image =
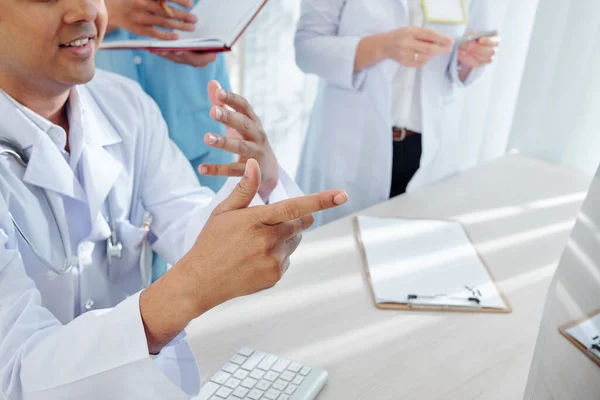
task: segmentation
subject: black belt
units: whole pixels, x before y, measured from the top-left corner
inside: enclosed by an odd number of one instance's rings
[[[408,137],[414,135],[420,134],[421,133],[417,132],[403,128],[392,127],[393,139],[393,141],[398,142],[405,140]]]

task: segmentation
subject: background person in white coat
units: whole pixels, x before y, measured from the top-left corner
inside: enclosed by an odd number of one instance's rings
[[[204,165],[207,174],[233,176],[217,194],[199,184],[187,159],[169,138],[166,125],[156,104],[133,81],[100,71],[94,76],[94,56],[106,30],[106,11],[102,0],[78,0],[38,1],[3,0],[0,9],[0,139],[5,142],[0,148],[0,400],[128,399],[182,400],[199,391],[199,378],[196,363],[183,331],[189,321],[227,300],[272,286],[280,279],[300,241],[300,232],[311,224],[311,212],[345,202],[345,193],[334,191],[276,202],[301,193],[280,169],[259,120],[244,98],[222,90],[214,80],[209,85],[212,118],[232,128],[240,137],[204,136],[207,145],[241,155],[237,162],[229,165]],[[150,266],[141,262],[144,237],[173,267],[145,290]],[[267,200],[273,204],[247,208]],[[110,252],[121,245],[121,254]]]
[[[321,190],[326,187],[340,187],[348,192],[350,200],[345,206],[316,215],[317,224],[333,220],[378,203],[405,191],[408,185],[413,188],[435,181],[455,172],[456,147],[461,143],[458,127],[443,118],[444,107],[455,100],[455,93],[481,75],[482,67],[493,60],[498,38],[483,38],[455,47],[452,40],[466,33],[489,29],[487,0],[445,0],[443,5],[458,8],[464,18],[450,23],[427,21],[423,3],[434,12],[434,2],[418,0],[304,0],[295,38],[296,62],[304,72],[318,75],[321,79],[302,153],[296,181],[302,189],[309,192]]]

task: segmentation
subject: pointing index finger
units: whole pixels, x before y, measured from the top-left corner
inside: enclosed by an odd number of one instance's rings
[[[348,198],[346,192],[339,190],[331,190],[286,200],[267,206],[270,208],[268,216],[261,220],[265,225],[276,225],[281,223],[298,219],[309,214],[339,206],[345,203]]]

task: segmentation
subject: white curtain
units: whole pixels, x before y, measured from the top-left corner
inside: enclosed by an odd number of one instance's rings
[[[600,40],[600,0],[498,0],[491,2],[492,14],[502,39],[500,51],[496,60],[481,80],[464,91],[465,100],[462,108],[451,110],[459,118],[463,143],[460,169],[465,169],[515,150],[557,163],[566,164],[592,174],[600,160],[598,127],[600,122]],[[316,79],[304,75],[296,66],[294,60],[293,37],[299,12],[300,0],[270,0],[244,35],[244,40],[238,44],[230,59],[233,86],[248,98],[263,121],[282,166],[293,175],[296,169],[311,107],[316,91]]]
[[[511,131],[509,147],[540,157],[552,162],[567,165],[593,175],[600,160],[600,0],[540,0],[532,41]]]

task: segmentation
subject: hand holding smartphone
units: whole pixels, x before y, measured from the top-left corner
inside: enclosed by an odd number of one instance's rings
[[[455,43],[456,45],[460,45],[467,42],[474,41],[475,41],[483,37],[491,37],[498,36],[498,31],[496,30],[490,30],[486,31],[483,31],[479,32],[469,33],[455,39]]]

